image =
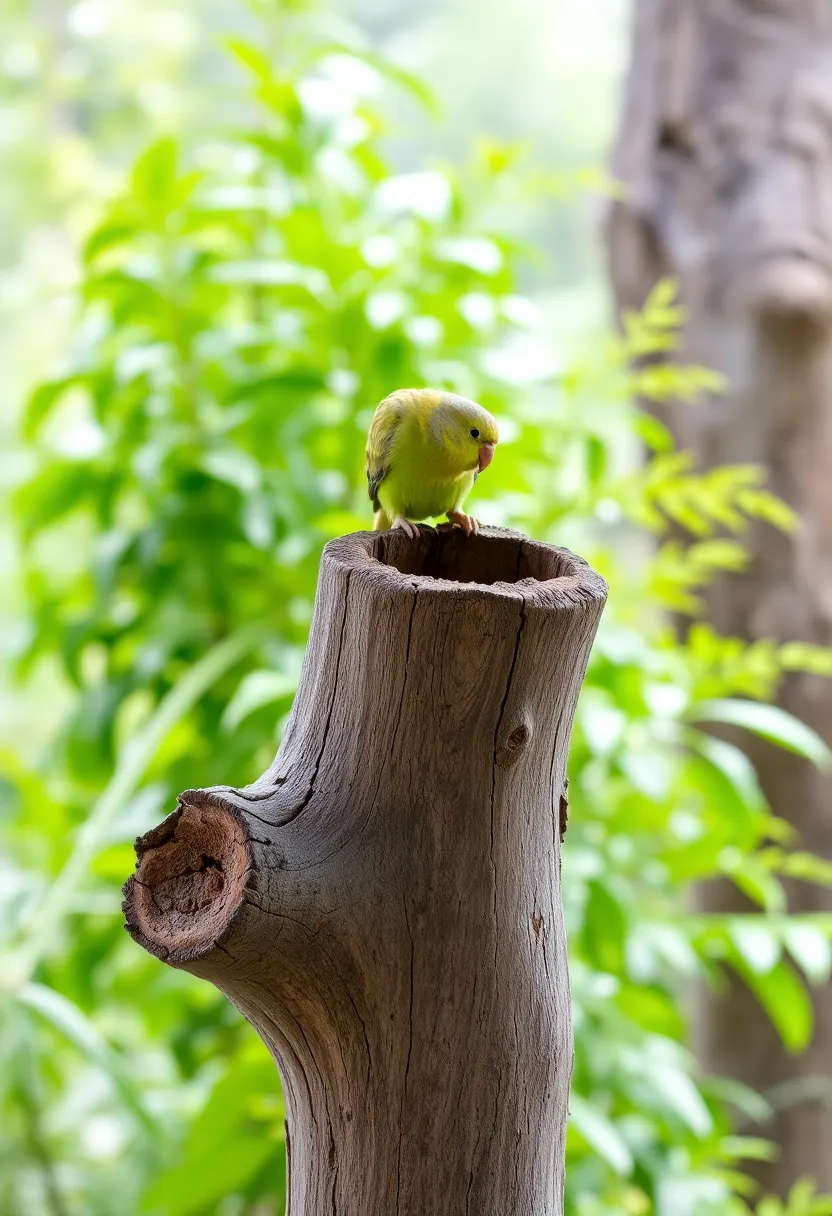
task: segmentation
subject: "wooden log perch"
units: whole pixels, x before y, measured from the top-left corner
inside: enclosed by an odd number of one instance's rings
[[[557,1216],[563,1207],[564,1148],[572,1058],[569,987],[560,885],[560,837],[567,751],[575,705],[606,594],[605,584],[578,556],[493,528],[475,537],[423,529],[416,541],[397,533],[359,533],[331,542],[324,550],[310,641],[292,716],[275,762],[253,786],[186,791],[172,816],[137,842],[138,868],[125,886],[127,929],[151,954],[215,983],[253,1024],[277,1060],[287,1100],[290,1209],[293,1216]]]

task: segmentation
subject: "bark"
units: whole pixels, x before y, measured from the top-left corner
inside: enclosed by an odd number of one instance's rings
[[[768,466],[771,487],[801,515],[801,529],[790,538],[758,525],[750,533],[752,562],[746,575],[719,577],[710,596],[710,618],[723,634],[832,643],[832,100],[832,3],[819,0],[636,0],[631,64],[612,167],[628,194],[610,209],[608,237],[610,271],[619,308],[639,305],[659,275],[670,273],[678,279],[689,314],[682,358],[721,369],[731,381],[727,397],[672,412],[672,426],[681,444],[694,450],[703,466],[750,461]],[[724,997],[704,1010],[699,1021],[700,1054],[713,1071],[737,1077],[770,1096],[779,1114],[772,1134],[783,1150],[776,1165],[759,1169],[764,1182],[783,1192],[800,1173],[816,1177],[821,1189],[832,1190],[832,1090],[828,1078],[832,1048],[832,993],[817,993],[815,1041],[800,1059],[789,1058],[747,992],[733,981]],[[773,810],[796,825],[804,846],[831,857],[830,782],[796,759],[760,743],[746,742]],[[780,691],[779,703],[832,739],[832,686],[812,676],[790,676]],[[790,890],[792,909],[813,911],[832,908],[828,894],[807,886]],[[703,906],[712,910],[748,908],[735,891],[717,884],[703,894]]]
[[[138,867],[125,889],[128,930],[153,955],[217,984],[252,1023],[278,1062],[287,1101],[292,1216],[423,1216],[426,1212],[497,1216],[540,1216],[562,1212],[565,1135],[572,1052],[566,949],[560,893],[560,829],[567,749],[575,703],[606,592],[603,581],[573,554],[493,529],[475,538],[423,530],[415,542],[398,533],[358,534],[330,543],[324,552],[309,647],[291,720],[273,765],[252,787],[186,791],[173,815],[137,843]]]

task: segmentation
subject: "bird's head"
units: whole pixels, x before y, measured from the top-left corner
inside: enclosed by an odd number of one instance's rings
[[[490,413],[474,401],[449,393],[441,393],[430,424],[447,458],[461,471],[472,469],[481,472],[491,463],[499,437],[497,423]]]

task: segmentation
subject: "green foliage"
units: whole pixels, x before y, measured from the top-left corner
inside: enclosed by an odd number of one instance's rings
[[[251,107],[234,126],[195,148],[166,137],[147,149],[87,240],[70,364],[31,393],[22,431],[31,470],[14,495],[30,628],[15,660],[22,688],[48,687],[69,709],[36,764],[3,755],[2,805],[9,852],[0,889],[2,935],[0,1209],[18,1214],[148,1212],[167,1216],[281,1212],[285,1194],[282,1108],[276,1074],[264,1050],[219,993],[146,957],[121,933],[118,887],[133,866],[131,839],[159,819],[182,787],[252,781],[270,760],[295,687],[323,542],[371,521],[361,474],[364,437],[373,404],[396,385],[435,383],[478,398],[500,418],[506,440],[477,493],[477,514],[583,550],[611,581],[611,595],[577,713],[570,767],[571,810],[563,872],[575,1011],[575,1089],[568,1143],[569,1216],[697,1216],[748,1212],[742,1162],[766,1153],[765,1143],[731,1134],[735,1109],[764,1120],[767,1106],[740,1087],[698,1076],[686,1049],[681,987],[693,976],[717,979],[730,966],[751,985],[790,1049],[800,1050],[812,1032],[807,985],[829,978],[829,920],[788,917],[781,876],[829,883],[830,865],[788,849],[789,831],[771,815],[745,754],[698,725],[727,721],[823,764],[828,752],[809,729],[766,704],[784,671],[830,674],[830,654],[813,647],[723,639],[696,622],[682,644],[660,623],[667,610],[693,610],[713,571],[742,569],[747,521],[792,527],[789,511],[766,492],[756,467],[697,473],[660,423],[633,405],[634,393],[658,400],[716,390],[713,375],[648,361],[674,345],[681,316],[666,283],[617,338],[594,342],[593,355],[559,378],[529,365],[528,345],[539,331],[535,306],[516,289],[521,252],[487,217],[489,194],[510,192],[518,158],[487,144],[466,172],[391,175],[379,151],[383,89],[415,85],[374,58],[310,37],[308,22],[283,17],[277,55],[237,40],[230,49],[247,76]],[[687,883],[719,876],[731,878],[762,910],[746,917],[690,917],[682,897]],[[757,1216],[818,1216],[830,1206],[802,1186],[784,1209],[765,1198]],[[633,458],[641,442],[651,452],[644,468]]]
[[[785,1202],[768,1195],[759,1205],[757,1209],[758,1216],[829,1216],[832,1211],[832,1198],[817,1196],[815,1184],[809,1179],[800,1179],[792,1187]]]

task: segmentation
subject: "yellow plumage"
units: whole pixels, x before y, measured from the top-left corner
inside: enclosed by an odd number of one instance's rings
[[[461,510],[479,472],[489,465],[499,435],[494,417],[478,404],[463,397],[433,389],[401,389],[391,394],[377,406],[370,427],[366,454],[369,495],[376,511],[375,530],[396,526],[415,534],[413,521],[444,515],[468,533],[477,531],[477,522]]]

